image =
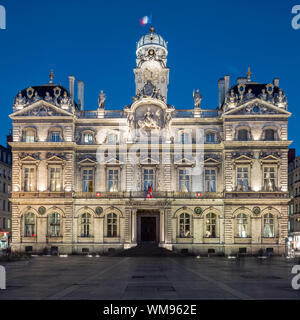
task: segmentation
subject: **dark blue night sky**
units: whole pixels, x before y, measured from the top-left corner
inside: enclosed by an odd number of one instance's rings
[[[299,125],[300,75],[300,30],[294,30],[291,25],[292,16],[291,9],[298,2],[283,0],[222,1],[213,0],[207,1],[125,0],[70,0],[32,1],[0,0],[0,5],[6,6],[7,16],[7,30],[0,30],[0,106],[0,143],[5,144],[5,136],[12,124],[8,116],[12,111],[12,105],[15,95],[23,88],[48,82],[50,69],[54,69],[55,76],[54,81],[68,87],[68,76],[72,75],[85,82],[85,109],[96,109],[98,94],[102,88],[107,95],[106,107],[113,109],[120,109],[131,102],[131,98],[134,94],[134,75],[136,42],[149,28],[140,26],[139,21],[141,17],[152,13],[154,27],[168,42],[168,65],[170,69],[170,82],[168,94],[168,102],[178,108],[193,108],[192,91],[198,87],[203,96],[202,107],[206,109],[216,108],[218,101],[217,80],[227,74],[231,75],[232,86],[238,76],[244,76],[250,66],[253,73],[252,80],[264,83],[271,83],[274,77],[280,77],[280,85],[287,95],[289,104],[289,111],[293,113],[289,125],[289,140],[297,140]],[[300,140],[290,146],[298,148],[299,155]]]

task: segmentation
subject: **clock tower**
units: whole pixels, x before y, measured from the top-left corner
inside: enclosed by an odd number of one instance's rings
[[[166,65],[167,61],[167,44],[161,36],[155,32],[153,27],[151,27],[150,32],[142,36],[142,37],[137,44],[136,57],[137,55],[136,64],[136,68],[134,69],[135,77],[136,91],[136,95],[143,89],[146,84],[150,82],[159,90],[162,98],[166,104],[167,100],[167,89],[169,81],[169,69]]]

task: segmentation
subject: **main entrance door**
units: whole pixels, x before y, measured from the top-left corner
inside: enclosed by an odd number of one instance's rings
[[[143,242],[152,241],[156,241],[156,217],[141,217],[141,241]]]
[[[160,218],[159,211],[157,210],[152,210],[138,209],[137,212],[137,238],[136,238],[138,243],[145,242],[154,242],[158,243],[160,240]]]

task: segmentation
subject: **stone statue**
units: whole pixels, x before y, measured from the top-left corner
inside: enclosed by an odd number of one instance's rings
[[[15,104],[13,105],[17,108],[23,108],[26,104],[26,98],[22,96],[22,94],[20,90],[18,94],[18,95],[15,99]]]
[[[154,129],[158,129],[159,127],[159,126],[157,122],[154,118],[153,115],[150,110],[150,108],[149,106],[144,116],[144,120],[139,120],[138,123],[141,129],[147,128]]]
[[[104,91],[102,90],[101,89],[100,95],[98,97],[98,107],[99,109],[103,109],[105,108],[106,94],[102,92]]]
[[[250,88],[249,88],[247,93],[245,97],[246,97],[247,100],[249,100],[255,97],[256,96],[252,93],[252,89]]]
[[[195,93],[195,91],[193,91],[194,105],[195,108],[200,108],[200,106],[202,98],[201,94],[199,93],[199,89],[197,89]]]
[[[61,107],[64,108],[69,108],[71,104],[71,98],[67,96],[67,92],[65,90],[63,97],[61,99],[60,104],[61,102]]]
[[[279,107],[283,108],[286,108],[287,104],[286,97],[283,93],[283,92],[280,88],[279,90],[279,94],[277,96],[276,102],[278,103],[276,103]]]
[[[33,102],[36,102],[40,100],[41,99],[36,90],[35,93],[35,94],[33,98]]]
[[[44,100],[50,103],[54,101],[53,100],[49,93],[50,92],[46,92],[46,95]]]
[[[259,99],[266,101],[267,100],[267,96],[266,91],[265,89],[262,89],[262,92],[259,97],[261,98]]]

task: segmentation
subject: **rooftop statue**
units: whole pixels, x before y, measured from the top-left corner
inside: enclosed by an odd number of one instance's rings
[[[105,108],[106,94],[102,92],[104,91],[102,90],[101,89],[100,95],[98,97],[98,107],[99,109],[103,109]]]
[[[195,108],[200,108],[201,100],[202,100],[202,96],[199,92],[199,89],[197,89],[195,93],[195,91],[193,91],[194,105]]]

